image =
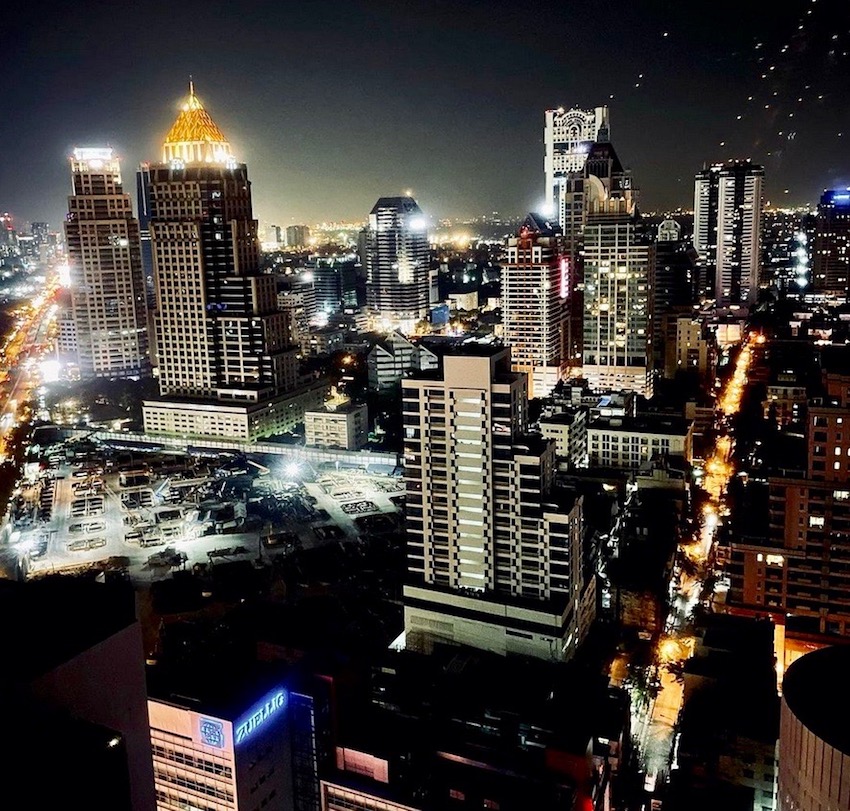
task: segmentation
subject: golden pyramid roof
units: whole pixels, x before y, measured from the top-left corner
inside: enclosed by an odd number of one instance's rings
[[[163,147],[164,161],[178,159],[188,162],[222,162],[232,157],[230,146],[224,134],[212,119],[195,93],[193,84],[190,80],[190,91],[187,99],[182,106],[177,118],[166,136]]]

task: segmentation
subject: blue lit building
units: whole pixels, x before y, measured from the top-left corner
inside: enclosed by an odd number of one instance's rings
[[[316,773],[316,744],[312,698],[291,688],[281,668],[259,666],[237,672],[211,673],[161,671],[155,665],[149,675],[149,715],[157,809],[213,808],[217,811],[261,808],[270,811],[305,811],[318,808],[318,779]]]
[[[817,211],[813,257],[813,280],[815,291],[826,292],[846,297],[850,294],[850,189],[825,191],[821,198]]]

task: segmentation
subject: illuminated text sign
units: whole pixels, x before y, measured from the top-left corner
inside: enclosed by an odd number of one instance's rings
[[[266,696],[261,703],[251,710],[249,714],[236,726],[235,735],[235,744],[241,743],[249,738],[273,716],[277,714],[285,705],[285,693],[281,689]]]

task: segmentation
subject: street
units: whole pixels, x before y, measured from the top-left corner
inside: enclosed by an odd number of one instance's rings
[[[749,336],[738,356],[733,373],[723,388],[717,401],[717,419],[719,434],[706,464],[702,487],[709,499],[704,507],[700,529],[691,542],[681,547],[696,573],[692,576],[677,567],[671,586],[671,603],[664,634],[657,645],[653,670],[658,683],[656,695],[648,702],[634,706],[633,732],[644,758],[647,791],[652,792],[661,785],[659,781],[670,768],[673,757],[677,721],[683,700],[683,684],[670,666],[681,664],[693,654],[695,639],[690,632],[691,617],[694,609],[700,601],[705,581],[711,574],[712,551],[717,530],[725,510],[724,499],[727,485],[734,472],[732,461],[735,440],[728,432],[727,418],[737,413],[740,408],[752,355],[750,341],[764,342],[762,337]]]

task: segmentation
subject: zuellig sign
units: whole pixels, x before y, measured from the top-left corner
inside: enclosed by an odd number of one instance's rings
[[[260,704],[253,708],[247,716],[239,722],[235,729],[235,744],[240,744],[249,738],[273,716],[283,709],[286,703],[285,691],[277,690],[267,695]]]

